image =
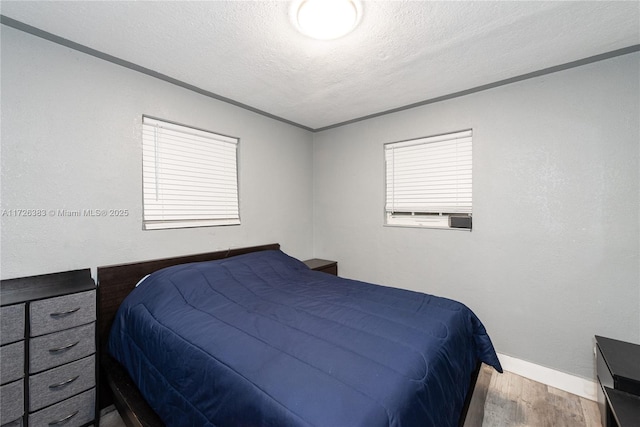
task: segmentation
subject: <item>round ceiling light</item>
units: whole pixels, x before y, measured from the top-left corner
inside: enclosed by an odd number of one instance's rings
[[[343,36],[353,30],[360,20],[361,12],[361,5],[359,0],[298,0],[292,5],[291,14],[292,21],[298,30],[309,37],[322,40],[332,40]]]

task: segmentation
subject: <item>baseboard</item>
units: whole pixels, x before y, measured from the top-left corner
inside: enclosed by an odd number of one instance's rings
[[[585,398],[593,401],[597,401],[597,386],[596,382],[539,365],[510,356],[498,353],[498,356],[504,370],[508,371],[521,376],[544,384]]]

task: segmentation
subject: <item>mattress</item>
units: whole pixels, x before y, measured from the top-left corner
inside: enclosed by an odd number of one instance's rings
[[[484,326],[471,310],[459,302],[426,294],[350,280],[311,270],[302,262],[279,251],[261,251],[217,261],[178,265],[155,272],[138,285],[120,307],[111,330],[108,349],[111,355],[124,366],[149,404],[168,426],[367,426],[457,426],[473,370],[481,360],[501,372],[500,364]]]

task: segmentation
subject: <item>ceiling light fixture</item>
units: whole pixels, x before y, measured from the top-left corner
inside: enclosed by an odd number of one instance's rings
[[[293,22],[297,29],[302,33],[313,38],[323,40],[332,40],[343,36],[352,31],[359,22],[361,16],[362,8],[361,4],[359,0],[299,0],[293,2],[290,14]]]

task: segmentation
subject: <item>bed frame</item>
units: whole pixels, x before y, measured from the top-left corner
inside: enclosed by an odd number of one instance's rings
[[[107,354],[106,347],[110,329],[120,304],[142,278],[153,272],[170,266],[194,262],[217,260],[258,251],[271,250],[278,250],[281,245],[274,243],[264,245],[170,258],[100,267],[97,268],[98,294],[98,332],[100,347],[99,357],[100,371],[99,407],[102,409],[112,404],[117,408],[123,420],[128,427],[162,427],[165,425],[147,403],[124,368]],[[482,425],[484,402],[486,398],[486,387],[476,387],[480,367],[480,363],[472,376],[469,390],[458,426]],[[472,419],[465,420],[468,413]]]

